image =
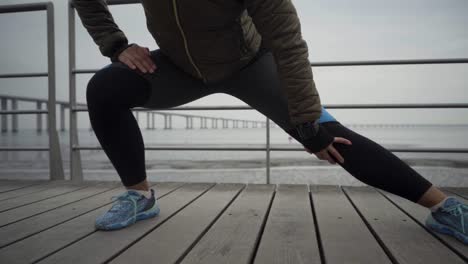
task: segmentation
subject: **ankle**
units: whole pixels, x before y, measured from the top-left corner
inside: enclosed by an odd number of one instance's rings
[[[150,189],[146,190],[141,190],[137,189],[127,188],[127,190],[130,190],[135,191],[144,196],[147,198],[151,198],[152,197],[152,193]]]
[[[435,212],[441,207],[442,207],[445,202],[449,197],[448,196],[446,197],[436,204],[428,208],[431,210],[431,212]]]
[[[128,186],[125,187],[128,189],[143,191],[148,191],[150,190],[149,185],[146,179],[134,185]]]

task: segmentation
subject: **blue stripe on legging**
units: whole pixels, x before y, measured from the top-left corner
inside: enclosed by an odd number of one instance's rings
[[[319,119],[319,123],[322,123],[332,121],[337,121],[322,105],[322,111],[321,115]]]

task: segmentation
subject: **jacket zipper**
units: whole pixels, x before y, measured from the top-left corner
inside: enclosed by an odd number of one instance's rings
[[[173,8],[177,24],[182,36],[184,43],[185,50],[188,57],[192,65],[196,70],[201,79],[206,83],[206,80],[204,76],[203,76],[198,68],[195,64],[189,52],[188,47],[187,41],[183,30],[180,24],[179,17],[178,17],[176,1],[177,0],[173,0]]]

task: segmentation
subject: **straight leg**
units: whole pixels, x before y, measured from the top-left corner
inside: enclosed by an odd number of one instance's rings
[[[403,197],[414,202],[420,201],[422,205],[428,207],[440,201],[444,194],[436,188],[427,180],[391,152],[375,142],[359,134],[344,126],[328,113],[325,108],[322,108],[321,125],[336,137],[342,137],[351,141],[352,145],[332,143],[346,161],[342,164],[336,162],[357,179],[369,185]],[[249,65],[224,83],[226,93],[238,98],[254,108],[272,120],[299,142],[300,138],[294,131],[288,132],[291,128],[288,112],[288,108],[285,95],[281,89],[280,82],[277,72],[274,58],[271,52],[265,52]]]

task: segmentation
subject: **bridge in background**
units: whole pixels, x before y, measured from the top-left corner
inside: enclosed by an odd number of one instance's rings
[[[200,130],[201,129],[209,129],[208,120],[212,129],[223,128],[263,128],[267,125],[265,121],[260,121],[228,118],[205,116],[201,115],[172,113],[152,110],[148,109],[134,108],[134,113],[138,122],[140,118],[140,112],[146,112],[146,129],[156,129],[156,124],[155,119],[157,115],[162,117],[164,121],[163,129],[173,129],[173,117],[185,119],[185,129],[194,129],[194,119],[198,120]],[[19,102],[29,102],[35,104],[38,111],[42,110],[43,104],[45,110],[47,107],[48,99],[42,99],[38,98],[4,95],[0,95],[0,104],[2,112],[6,114],[1,116],[1,132],[8,132],[8,122],[7,113],[10,112],[11,116],[11,132],[18,132],[18,115],[17,115]],[[70,108],[70,103],[66,101],[62,101],[56,100],[55,104],[60,108],[59,114],[60,130],[65,132],[65,110]],[[36,130],[39,132],[43,131],[42,113],[36,113]],[[87,106],[84,102],[75,104],[83,110],[87,110]],[[272,121],[269,127],[275,127],[276,125]],[[221,127],[217,127],[220,123]]]

